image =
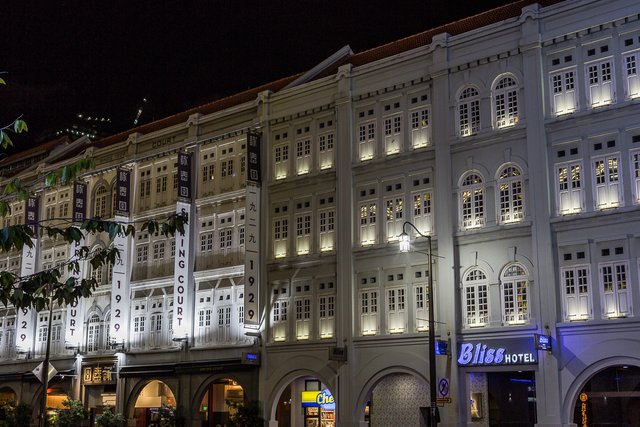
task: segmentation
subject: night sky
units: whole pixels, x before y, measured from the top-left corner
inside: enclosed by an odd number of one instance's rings
[[[291,0],[129,1],[8,0],[2,3],[0,17],[0,70],[8,84],[0,87],[0,125],[4,125],[22,113],[30,128],[29,136],[13,139],[23,146],[29,145],[47,130],[69,123],[80,113],[111,117],[113,132],[132,128],[137,109],[143,98],[148,98],[140,120],[144,123],[283,77],[309,69],[345,45],[358,52],[510,2],[506,0],[401,0],[397,1],[361,0]]]

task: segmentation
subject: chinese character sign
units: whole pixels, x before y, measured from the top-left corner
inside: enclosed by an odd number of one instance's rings
[[[244,321],[245,325],[259,325],[259,289],[260,269],[259,244],[260,190],[258,186],[247,184],[246,209],[246,224],[245,263],[244,302]]]
[[[192,157],[190,153],[180,152],[178,154],[178,194],[179,198],[191,201],[192,197]]]
[[[116,204],[115,211],[123,215],[128,215],[130,211],[130,171],[123,169],[118,169],[117,173],[116,192]]]
[[[76,182],[73,187],[74,188],[73,209],[73,221],[80,223],[84,221],[86,217],[86,206],[87,196],[86,194],[87,188],[86,184],[82,183]]]
[[[247,173],[247,180],[256,184],[260,184],[261,180],[260,155],[260,141],[261,137],[259,133],[249,133],[247,139],[247,152],[248,162]]]
[[[25,219],[25,225],[30,226],[36,233],[32,239],[33,247],[23,246],[20,275],[23,277],[33,275],[36,271],[36,267],[38,256],[38,250],[39,242],[37,238],[37,233],[39,202],[38,197],[30,197],[26,200]],[[35,338],[36,316],[35,310],[25,308],[18,310],[16,330],[16,346],[19,351],[28,353],[33,351],[34,340]]]

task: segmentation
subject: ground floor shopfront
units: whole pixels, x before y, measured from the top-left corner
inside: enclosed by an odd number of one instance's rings
[[[596,427],[605,426],[640,426],[640,322],[633,319],[621,319],[616,321],[594,325],[564,325],[559,328],[558,340],[562,345],[558,354],[561,363],[559,375],[561,388],[563,419],[567,425]]]

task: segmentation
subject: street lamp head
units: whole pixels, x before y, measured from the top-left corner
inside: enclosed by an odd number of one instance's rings
[[[400,234],[399,239],[399,250],[402,252],[409,252],[410,248],[410,238],[408,234],[404,231]]]

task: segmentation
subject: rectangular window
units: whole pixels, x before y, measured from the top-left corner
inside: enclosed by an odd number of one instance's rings
[[[615,85],[612,76],[612,63],[610,58],[599,62],[591,63],[586,65],[587,82],[589,89],[589,100],[591,108],[607,105],[613,101],[614,95],[614,89]]]
[[[430,112],[429,108],[424,108],[422,109],[411,112],[411,135],[412,147],[415,149],[424,147],[430,144]]]
[[[591,303],[589,279],[590,272],[588,266],[578,266],[574,267],[566,267],[561,269],[561,277],[564,293],[564,309],[565,319],[570,321],[575,320],[584,320],[590,318],[591,314]]]
[[[432,230],[432,207],[431,205],[432,199],[430,190],[418,193],[412,194],[413,200],[413,215],[412,217],[413,223],[420,232],[424,234],[430,234]]]
[[[556,165],[556,181],[558,209],[558,213],[561,215],[573,214],[582,212],[584,205],[584,197],[582,185],[581,170],[581,162],[573,162],[571,163]]]
[[[363,246],[377,243],[376,213],[377,207],[375,202],[367,202],[360,205],[360,242]]]
[[[631,164],[632,188],[634,196],[635,203],[640,203],[640,151],[636,151],[631,153]]]
[[[281,145],[274,148],[274,160],[275,164],[274,167],[275,175],[275,179],[282,179],[287,177],[289,173],[288,159],[289,153],[289,145]]]
[[[603,303],[603,315],[608,318],[619,317],[624,317],[632,314],[632,296],[629,287],[627,274],[628,266],[628,262],[614,262],[610,263],[599,264],[599,269],[602,299]]]
[[[288,218],[280,218],[274,220],[273,224],[274,248],[274,256],[278,258],[287,256],[288,232]]]
[[[555,115],[559,115],[571,113],[577,110],[577,96],[575,86],[575,69],[556,72],[551,74],[552,106]]]
[[[368,123],[364,123],[359,125],[358,131],[359,151],[359,158],[361,161],[370,160],[375,156],[376,136],[375,122],[370,122]]]
[[[626,97],[630,99],[640,97],[640,76],[638,72],[638,64],[640,61],[640,51],[635,51],[637,52],[630,53],[623,56],[624,75],[624,81],[626,93]]]
[[[622,199],[622,188],[620,184],[620,179],[618,167],[619,163],[619,156],[606,156],[606,157],[594,160],[593,162],[595,186],[594,188],[596,209],[605,209],[618,207],[621,203]]]
[[[465,303],[466,315],[465,319],[468,327],[477,327],[486,325],[488,321],[488,285],[484,284],[478,284],[476,285],[465,285],[464,291],[465,295]]]
[[[137,253],[137,262],[140,263],[147,262],[148,258],[148,245],[139,245],[136,247]]]
[[[375,335],[378,331],[378,310],[377,291],[370,290],[368,291],[361,292],[360,297],[360,310],[361,332],[362,335]]]
[[[319,149],[319,167],[321,170],[328,169],[333,167],[334,159],[334,134],[332,133],[325,134],[319,135],[318,139]]]
[[[385,202],[386,212],[385,219],[387,241],[397,241],[402,231],[402,225],[404,221],[403,208],[403,197],[395,197],[395,198],[386,200]]]

